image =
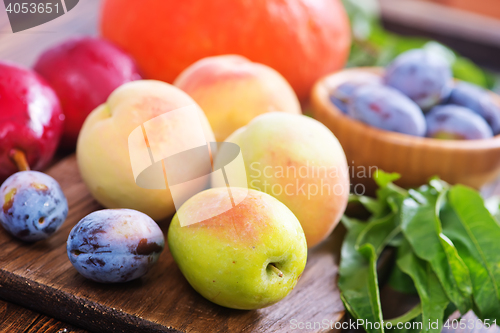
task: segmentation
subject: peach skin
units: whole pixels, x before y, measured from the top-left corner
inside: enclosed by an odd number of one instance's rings
[[[146,127],[148,121],[171,112],[180,108],[189,106],[198,117],[203,131],[201,135],[207,143],[214,140],[213,134],[209,124],[203,112],[189,96],[178,88],[163,82],[151,80],[140,80],[124,84],[118,88],[111,94],[106,102],[92,111],[84,123],[77,142],[77,160],[81,175],[91,193],[97,201],[107,208],[128,208],[138,210],[158,221],[174,214],[175,208],[171,193],[163,177],[163,189],[150,189],[141,187],[136,184],[130,152],[136,147],[130,146],[129,137],[134,130]],[[160,125],[161,132],[155,133],[155,140],[154,145],[162,148],[175,147],[189,139],[189,134],[179,135],[178,127],[179,123],[163,121]],[[204,188],[205,184],[198,184],[189,189],[186,197],[193,195]],[[144,158],[136,163],[147,163],[150,159]],[[151,152],[153,142],[149,142]]]
[[[243,201],[229,210],[198,223],[189,224],[190,220],[200,221],[199,214],[203,214],[203,210],[216,212],[228,196],[228,188],[215,188],[200,192],[185,202],[173,218],[168,231],[168,244],[171,252],[180,269],[192,287],[208,300],[226,307],[240,309],[256,309],[266,307],[279,301],[289,294],[296,285],[306,265],[307,255],[306,238],[299,222],[292,212],[282,203],[268,194],[257,191],[231,187],[230,190],[233,195],[246,197]],[[183,227],[180,215],[187,219],[188,225]]]
[[[186,92],[197,102],[204,111],[212,127],[217,141],[221,142],[237,129],[247,124],[258,115],[269,112],[278,111],[295,114],[301,114],[300,104],[292,88],[282,75],[273,69],[265,65],[252,62],[242,56],[234,55],[225,55],[204,58],[196,62],[183,71],[175,80],[174,85]]]
[[[349,173],[344,151],[333,133],[318,121],[306,116],[275,112],[259,116],[227,138],[226,142],[236,143],[240,146],[246,169],[249,188],[265,192],[275,197],[287,206],[295,215],[302,225],[307,241],[308,247],[313,247],[326,238],[338,223],[346,207],[349,193]],[[212,187],[220,187],[226,185],[212,175]],[[218,152],[223,153],[224,145]]]

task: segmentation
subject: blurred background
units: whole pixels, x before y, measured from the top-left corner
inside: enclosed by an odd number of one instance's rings
[[[498,91],[498,74],[500,70],[500,4],[498,0],[342,0],[351,20],[354,40],[348,67],[358,66],[385,65],[397,55],[409,49],[425,46],[441,50],[452,61],[455,77],[476,83],[485,87]],[[98,34],[98,18],[101,0],[81,0],[75,9],[55,20],[34,28],[13,34],[5,11],[0,11],[0,54],[2,59],[15,61],[25,65],[31,65],[40,52],[48,47],[76,34]],[[19,52],[20,48],[25,51],[28,44],[30,52]]]
[[[374,65],[385,65],[398,54],[412,48],[424,47],[441,48],[453,62],[454,76],[498,91],[498,73],[500,66],[500,3],[495,0],[343,0],[345,6],[351,19],[354,41],[349,63],[350,66]]]

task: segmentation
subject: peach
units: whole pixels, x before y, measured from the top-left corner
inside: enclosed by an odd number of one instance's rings
[[[300,104],[292,88],[282,75],[273,69],[265,65],[252,62],[242,56],[232,55],[224,55],[205,58],[196,62],[184,70],[175,80],[174,85],[188,93],[200,106],[204,111],[211,125],[218,143],[222,141],[237,129],[247,124],[255,117],[266,112],[279,111],[295,114],[301,114]]]
[[[349,179],[348,168],[344,151],[333,133],[321,123],[309,117],[276,112],[262,115],[254,119],[246,126],[233,133],[226,141],[239,145],[247,172],[247,179],[249,188],[265,192],[273,196],[282,202],[296,215],[304,230],[308,247],[313,247],[327,237],[338,223],[346,207],[349,193]],[[225,187],[223,180],[212,175],[212,187]],[[225,152],[222,145],[219,154]]]
[[[208,300],[223,306],[239,309],[254,309],[266,307],[279,301],[291,292],[303,272],[307,258],[307,247],[304,233],[298,220],[285,205],[266,193],[234,187],[210,189],[197,194],[185,202],[173,218],[168,231],[168,244],[171,252],[180,269],[192,287]],[[229,198],[229,192],[231,196],[246,197],[240,203],[219,214],[221,208]],[[214,216],[203,219],[207,212]]]
[[[189,131],[179,132],[179,128],[187,125],[174,120],[164,120],[163,115],[171,115],[173,111],[183,107],[191,109],[198,117],[201,130],[198,134],[204,143],[214,141],[212,130],[202,110],[186,93],[167,83],[151,80],[140,80],[127,83],[116,89],[109,97],[106,102],[92,111],[84,123],[77,142],[77,160],[81,175],[91,193],[99,203],[108,208],[128,208],[141,211],[158,221],[175,213],[175,206],[171,192],[163,175],[162,158],[158,158],[157,151],[174,150],[191,139],[192,135]],[[190,197],[206,187],[204,183],[191,183],[185,190],[184,197]],[[137,177],[137,169],[147,169],[150,165],[153,169],[151,173]],[[153,118],[157,130],[153,131],[148,125]],[[134,134],[139,134],[141,140],[133,140]],[[149,185],[138,186],[136,182]],[[142,132],[147,133],[147,142]],[[152,163],[151,156],[156,163]],[[191,122],[188,126],[194,126]]]

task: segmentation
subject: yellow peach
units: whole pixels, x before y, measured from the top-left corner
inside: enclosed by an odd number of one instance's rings
[[[211,125],[218,143],[222,141],[237,129],[247,124],[258,115],[269,112],[278,111],[295,114],[301,114],[301,109],[297,97],[288,82],[275,70],[265,65],[252,62],[242,56],[232,55],[224,55],[204,58],[196,62],[183,71],[175,80],[174,85],[188,93],[200,106],[205,113]]]
[[[188,200],[178,211],[171,222],[168,233],[168,243],[171,253],[188,282],[203,296],[216,304],[237,309],[254,309],[266,307],[279,301],[291,292],[303,272],[307,257],[307,246],[304,233],[298,220],[286,206],[268,194],[258,191],[232,187],[229,191],[225,188],[210,189],[197,194]],[[241,203],[221,213],[220,208],[228,199],[228,194],[246,197]],[[205,219],[199,215],[205,212],[213,213],[213,217]]]
[[[179,134],[180,123],[175,121],[161,121],[157,124],[156,132],[148,133],[149,142],[142,143],[146,155],[141,158],[131,158],[131,152],[141,148],[134,146],[142,144],[128,139],[133,132],[139,130],[141,137],[146,124],[153,119],[161,119],[162,115],[174,113],[170,112],[188,106],[198,117],[202,131],[201,137],[204,142],[214,141],[213,133],[203,112],[190,96],[179,89],[167,83],[151,80],[141,80],[124,84],[115,90],[109,97],[106,103],[95,109],[87,118],[79,135],[77,146],[77,160],[81,175],[91,193],[99,203],[108,208],[127,208],[139,210],[157,220],[173,215],[175,208],[171,193],[162,174],[161,164],[154,163],[159,165],[160,178],[141,180],[160,183],[155,189],[145,188],[137,185],[134,164],[141,165],[153,164],[149,158],[147,148],[154,155],[153,147],[159,147],[158,150],[172,149],[190,140],[190,133]],[[204,188],[205,184],[198,183],[191,186],[187,191],[186,198],[197,193]]]
[[[302,225],[307,241],[308,247],[312,247],[326,238],[338,223],[346,207],[349,193],[349,173],[344,151],[333,133],[321,123],[309,117],[275,112],[259,116],[227,138],[225,142],[232,142],[240,147],[246,169],[246,175],[249,188],[265,192],[275,197],[287,206],[296,216]],[[212,174],[212,187],[225,187],[224,182]],[[223,145],[217,154],[224,154]]]

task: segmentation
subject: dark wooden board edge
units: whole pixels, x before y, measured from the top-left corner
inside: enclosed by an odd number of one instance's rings
[[[88,300],[38,283],[28,279],[23,278],[10,272],[0,269],[0,298],[6,301],[11,302],[76,326],[78,326],[93,332],[125,332],[156,333],[163,332],[182,333],[181,331],[152,322]],[[71,314],[79,313],[81,315],[73,316]]]
[[[11,302],[7,302],[0,299],[0,332],[18,333],[89,333],[89,331],[71,324],[66,323],[15,304]]]

